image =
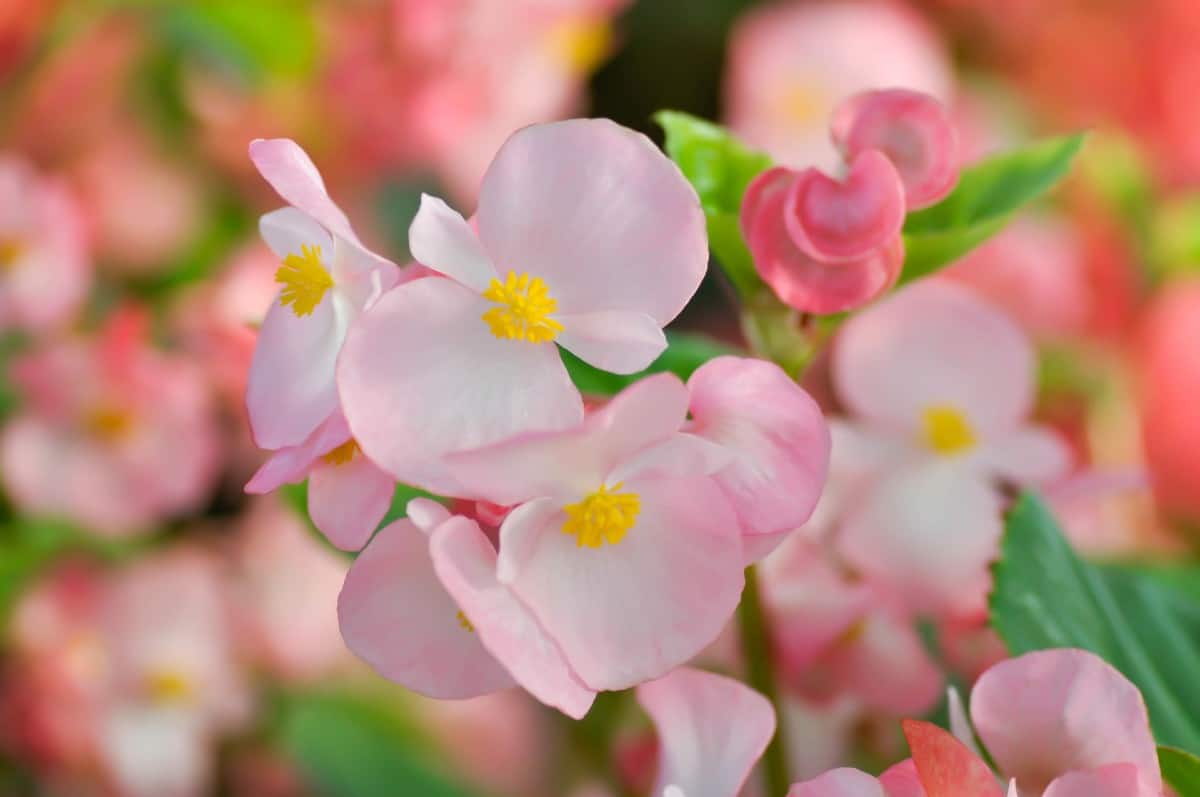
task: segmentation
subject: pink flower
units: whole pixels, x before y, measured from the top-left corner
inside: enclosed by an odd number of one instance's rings
[[[34,351],[13,363],[11,377],[25,398],[25,408],[7,424],[0,439],[0,468],[6,489],[15,504],[27,513],[65,517],[97,532],[114,536],[146,531],[156,522],[196,509],[208,496],[217,474],[219,443],[212,402],[201,373],[189,362],[157,352],[146,344],[140,318],[136,313],[118,313],[98,340],[69,339]]]
[[[318,170],[299,146],[287,139],[257,140],[250,144],[250,156],[260,173],[290,206],[262,216],[260,230],[269,247],[282,261],[275,278],[284,287],[264,319],[249,376],[246,401],[254,440],[261,447],[273,450],[300,445],[339,408],[333,372],[349,324],[398,278],[396,266],[363,247],[342,212],[328,196]]]
[[[835,544],[848,563],[870,580],[894,593],[910,611],[967,614],[981,610],[990,578],[987,571],[1001,533],[1001,484],[1044,484],[1064,475],[1070,464],[1068,449],[1053,432],[1028,424],[1034,393],[1034,352],[1028,340],[1006,316],[962,288],[943,282],[920,282],[848,321],[834,347],[832,367],[834,384],[849,416],[840,442],[835,442],[834,457],[855,457],[859,480],[841,516]]]
[[[497,574],[558,644],[571,669],[591,690],[621,689],[655,678],[693,657],[716,638],[736,606],[743,586],[741,544],[737,519],[722,491],[709,476],[728,465],[731,455],[726,449],[681,431],[687,411],[688,391],[674,375],[660,374],[640,380],[571,430],[530,434],[447,459],[453,474],[468,489],[495,503],[517,505],[501,526]]]
[[[59,181],[40,178],[24,162],[0,157],[0,333],[13,328],[36,332],[60,325],[72,319],[86,295],[91,281],[91,266],[86,249],[84,229],[78,206]]]
[[[484,180],[474,227],[439,200],[426,196],[410,231],[410,246],[417,261],[445,276],[417,280],[390,291],[350,330],[337,377],[349,427],[367,455],[398,479],[443,494],[469,496],[440,461],[444,455],[493,443],[523,432],[570,428],[582,419],[583,405],[561,362],[555,342],[602,369],[629,374],[645,367],[666,347],[662,327],[679,313],[703,279],[707,260],[705,224],[696,194],[674,165],[643,136],[604,120],[575,120],[526,128],[513,135],[497,156]]]
[[[926,92],[942,102],[949,101],[954,85],[949,62],[935,34],[914,14],[897,4],[880,2],[857,3],[841,2],[814,4],[793,2],[770,5],[747,15],[734,30],[730,45],[730,67],[725,86],[727,121],[737,133],[778,160],[791,166],[835,170],[841,159],[828,134],[828,124],[838,105],[857,92],[894,87]]]

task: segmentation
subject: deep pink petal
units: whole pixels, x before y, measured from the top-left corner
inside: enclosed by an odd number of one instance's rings
[[[985,763],[948,732],[928,722],[905,720],[902,724],[920,780],[928,797],[1003,797],[1004,791],[996,777]]]
[[[356,452],[349,462],[334,464],[319,462],[310,474],[308,488],[308,511],[313,523],[334,545],[343,550],[354,551],[361,549],[382,521],[390,506],[395,487],[395,481],[360,452]]]
[[[922,784],[914,761],[910,758],[892,766],[880,775],[879,781],[888,797],[928,797]]]
[[[621,311],[595,311],[593,312],[557,316],[565,328],[556,340],[559,344],[585,361],[603,370],[621,374],[635,373],[648,367],[667,348],[667,340],[658,322],[646,313]]]
[[[812,780],[793,785],[788,792],[787,797],[887,797],[879,781],[875,778],[856,769],[841,768],[832,770]]]
[[[638,701],[654,722],[659,738],[659,771],[654,794],[660,794],[669,786],[680,788],[687,797],[729,797],[737,794],[775,732],[776,720],[771,703],[757,692],[733,679],[682,666],[663,678],[640,685],[636,692]]]
[[[259,172],[286,202],[309,215],[333,235],[357,243],[357,239],[345,215],[329,197],[319,171],[305,152],[291,139],[256,139],[250,143],[249,154]]]
[[[487,256],[468,222],[442,200],[422,193],[420,208],[409,229],[409,245],[413,258],[424,266],[439,272],[482,294],[498,275],[496,268]]]

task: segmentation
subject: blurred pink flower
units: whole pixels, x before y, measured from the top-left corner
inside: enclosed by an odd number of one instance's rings
[[[556,343],[602,369],[628,374],[646,367],[667,345],[661,328],[679,313],[698,288],[707,268],[705,224],[696,193],[668,159],[645,137],[606,120],[573,120],[525,128],[512,136],[498,154],[484,181],[474,227],[440,200],[426,196],[409,232],[415,260],[446,275],[412,281],[389,292],[352,327],[338,369],[338,385],[349,426],[366,454],[401,481],[444,494],[479,498],[462,490],[440,461],[444,455],[489,444],[522,432],[566,428],[582,419],[582,402],[563,365]]]
[[[934,33],[916,15],[899,4],[884,2],[851,3],[847,2],[814,3],[787,2],[768,5],[747,15],[735,28],[730,42],[729,69],[725,82],[726,119],[735,132],[785,165],[835,171],[841,159],[827,132],[835,108],[852,95],[873,89],[904,88],[924,92],[944,102],[950,101],[954,82],[947,57]]]
[[[60,180],[38,177],[25,162],[3,156],[0,160],[0,332],[14,328],[38,332],[72,321],[87,295],[92,276],[83,223],[78,205]]]
[[[137,311],[118,311],[97,339],[74,338],[43,346],[13,362],[10,375],[25,400],[24,408],[8,422],[0,438],[0,456],[4,484],[12,500],[22,511],[36,515],[65,517],[99,533],[116,537],[151,530],[154,523],[197,509],[211,493],[219,461],[219,446],[211,395],[200,371],[189,361],[154,350],[145,339],[144,325]]]

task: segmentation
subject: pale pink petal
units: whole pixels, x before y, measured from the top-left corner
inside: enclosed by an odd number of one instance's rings
[[[921,783],[914,761],[910,758],[892,766],[880,775],[879,780],[887,797],[927,797],[924,787]]]
[[[575,537],[561,531],[565,514],[558,513],[541,518],[541,527],[521,530],[529,553],[510,582],[513,589],[533,611],[549,634],[558,641],[572,668],[592,689],[623,689],[662,675],[691,658],[713,641],[733,612],[743,587],[740,540],[732,509],[708,479],[677,479],[627,483],[624,490],[639,495],[642,504],[635,524],[620,542],[595,548],[579,546]],[[501,548],[507,546],[519,521],[513,512],[501,529]]]
[[[1118,763],[1132,763],[1143,780],[1158,793],[1162,786],[1154,740],[1149,727],[1146,709],[1140,691],[1121,674],[1094,654],[1081,650],[1049,650],[1033,652],[995,665],[982,675],[971,692],[970,711],[977,733],[1001,771],[1015,778],[1022,793],[1039,794],[1056,776],[1075,770],[1087,770]]]
[[[552,523],[562,524],[563,515],[560,502],[550,498],[544,498],[522,504],[511,511],[502,522],[500,537],[501,542],[496,574],[502,583],[511,584],[518,576],[539,549],[539,540],[543,531]]]
[[[256,139],[249,145],[249,155],[259,172],[285,201],[309,215],[333,235],[358,243],[345,215],[329,197],[319,171],[302,148],[290,139]]]
[[[390,291],[360,317],[347,336],[338,370],[338,384],[344,412],[356,439],[367,455],[401,482],[416,485],[436,493],[466,497],[439,458],[448,453],[476,448],[529,431],[568,428],[582,420],[582,401],[553,345],[496,338],[481,317],[490,305],[485,299],[449,279],[433,277],[409,282]]]
[[[980,463],[996,476],[1019,485],[1045,485],[1064,477],[1070,472],[1074,457],[1069,446],[1059,433],[1047,427],[1027,426],[989,444],[980,453]]]
[[[337,464],[319,462],[310,474],[308,488],[308,511],[314,525],[338,548],[348,551],[356,551],[362,548],[383,519],[390,506],[396,482],[360,452],[356,452],[349,462]]]
[[[1162,791],[1156,791],[1140,780],[1137,768],[1131,764],[1113,764],[1092,770],[1072,772],[1055,779],[1044,792],[1043,797],[1159,797]]]
[[[739,793],[750,772],[766,748],[775,731],[776,719],[770,702],[756,691],[730,678],[682,666],[663,678],[637,687],[637,700],[653,720],[659,739],[659,770],[654,795],[671,786],[679,787],[687,797],[731,797]]]
[[[732,462],[733,454],[729,449],[698,436],[686,433],[676,433],[664,441],[647,447],[619,466],[605,479],[606,483],[619,483],[641,479],[707,476],[722,471]]]
[[[338,616],[344,640],[349,648],[384,677],[427,696],[442,699],[466,699],[512,686],[512,678],[482,645],[480,639],[459,620],[459,608],[437,578],[430,555],[427,536],[405,519],[383,528],[361,552],[348,573],[338,603]]]
[[[635,373],[648,367],[667,348],[667,341],[658,321],[645,313],[616,310],[603,310],[591,312],[555,316],[565,327],[556,340],[559,344],[585,361],[603,370],[620,374]]]
[[[498,275],[496,268],[483,250],[474,232],[466,220],[442,200],[422,193],[420,208],[409,229],[409,247],[414,259],[427,267],[439,272],[480,293],[484,292]]]
[[[498,152],[482,182],[477,217],[480,237],[494,264],[544,279],[563,314],[617,309],[648,314],[662,326],[674,318],[691,298],[705,275],[708,257],[705,221],[697,195],[674,164],[645,136],[603,119],[579,119],[527,127],[515,132]]]
[[[727,356],[708,361],[688,381],[691,414],[694,424],[690,430],[736,452],[736,460],[715,477],[740,517],[745,534],[769,534],[797,528],[808,520],[818,501],[828,473],[831,443],[829,430],[817,403],[778,366],[765,361]]]
[[[450,511],[441,503],[435,500],[427,498],[416,498],[409,501],[405,509],[406,515],[424,534],[429,535],[442,523],[451,517]]]
[[[300,482],[306,478],[314,463],[319,457],[348,441],[351,435],[342,413],[336,411],[326,421],[319,425],[303,443],[275,451],[252,477],[245,487],[246,492],[252,494],[263,494],[274,490],[283,484]]]
[[[845,178],[840,182],[812,168],[801,171],[788,190],[783,207],[786,227],[797,247],[810,257],[823,262],[843,262],[860,260],[887,246],[899,235],[905,216],[904,186],[894,166],[882,153],[868,149],[855,157]]]
[[[329,233],[308,215],[294,207],[286,207],[265,214],[260,218],[259,225],[260,234],[274,255],[281,260],[292,254],[301,254],[304,246],[320,248],[322,263],[328,267],[335,255],[335,244]]]
[[[915,283],[849,320],[843,327],[833,353],[832,374],[839,397],[853,413],[886,430],[915,436],[921,431],[924,413],[932,407],[949,407],[962,412],[978,436],[999,438],[1015,430],[1031,410],[1033,400],[1035,359],[1032,344],[1010,318],[966,289],[940,280]]]
[[[485,647],[502,663],[517,682],[538,699],[576,719],[582,718],[591,706],[596,693],[584,686],[571,671],[557,645],[541,628],[534,618],[509,589],[498,582],[496,576],[496,552],[476,522],[460,516],[446,521],[434,532],[430,542],[434,565],[442,583],[461,608]]]
[[[918,715],[926,713],[935,706],[944,687],[945,678],[938,666],[932,661],[918,632],[909,618],[895,616],[883,610],[876,610],[863,618],[850,632],[850,640],[836,644],[823,660],[833,672],[843,689],[853,694],[868,707],[894,715]]]
[[[950,192],[957,181],[960,161],[955,128],[945,107],[931,95],[905,89],[888,89],[866,92],[851,97],[835,111],[832,127],[833,142],[849,161],[869,150],[881,151],[892,163],[903,181],[907,206],[910,211],[934,204]]]
[[[793,785],[788,792],[787,797],[887,797],[879,781],[875,778],[856,769],[840,768],[828,772],[812,780]]]
[[[985,763],[948,732],[928,722],[905,720],[902,724],[920,780],[928,797],[1003,797],[1003,790],[998,780]]]
[[[1002,531],[1000,498],[990,484],[976,473],[943,459],[911,463],[880,479],[848,508],[835,544],[849,565],[897,596],[908,609],[917,612],[969,612],[983,607],[989,582],[987,569],[998,553],[998,544]]]
[[[949,727],[953,735],[976,756],[983,757],[977,743],[961,697],[957,688],[950,686],[947,691],[947,699]]]

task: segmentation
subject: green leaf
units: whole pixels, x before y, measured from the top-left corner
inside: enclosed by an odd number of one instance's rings
[[[182,51],[236,70],[249,79],[258,79],[265,75],[303,77],[311,72],[317,61],[318,34],[309,0],[206,0],[202,3],[161,4],[163,36]]]
[[[686,381],[697,368],[717,356],[737,353],[733,347],[703,336],[668,332],[668,347],[645,371],[627,375],[619,375],[604,371],[588,364],[566,350],[561,351],[568,373],[582,394],[595,396],[609,396],[617,393],[646,375],[661,372],[671,372]]]
[[[1143,692],[1157,740],[1164,744],[1200,752],[1200,679],[1200,603],[1185,593],[1134,572],[1090,565],[1078,558],[1064,538],[1053,516],[1038,497],[1023,495],[1008,515],[1000,562],[994,568],[995,582],[990,600],[992,625],[1015,655],[1039,649],[1073,647],[1094,651],[1124,673]]]
[[[1200,759],[1188,752],[1173,747],[1159,746],[1158,755],[1164,781],[1174,789],[1178,797],[1200,797]]]
[[[987,159],[964,170],[954,191],[934,206],[909,214],[904,227],[906,258],[901,284],[925,276],[963,256],[1002,229],[1019,209],[1042,196],[1066,175],[1085,140],[1085,133],[1043,140]]]

